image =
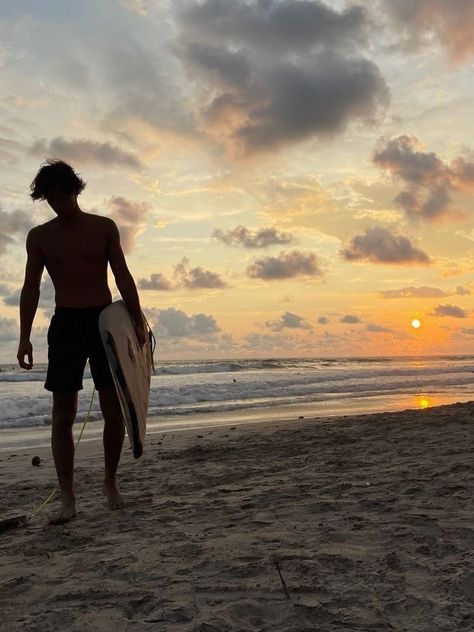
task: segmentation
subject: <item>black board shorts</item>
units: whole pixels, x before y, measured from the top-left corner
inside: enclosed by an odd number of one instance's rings
[[[100,336],[98,320],[101,312],[107,305],[98,307],[82,308],[56,307],[49,326],[47,338],[48,344],[48,366],[46,382],[44,386],[48,391],[57,392],[64,392],[77,391],[83,388],[83,377],[85,366],[88,359],[95,388],[99,390],[113,386],[113,380]]]

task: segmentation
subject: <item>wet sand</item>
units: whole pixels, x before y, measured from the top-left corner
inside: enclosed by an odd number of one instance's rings
[[[101,495],[102,453],[100,440],[81,443],[76,460],[78,517],[67,525],[51,527],[47,520],[59,510],[57,500],[25,526],[0,533],[0,605],[2,629],[13,631],[123,632],[144,630],[209,632],[250,631],[300,632],[356,630],[457,631],[474,629],[474,465],[474,403],[428,409],[329,419],[302,419],[149,435],[144,457],[136,462],[126,448],[120,471],[121,488],[128,505],[125,510],[109,512]],[[56,484],[49,447],[0,452],[0,518],[31,512]],[[43,459],[40,468],[30,465],[34,454]]]

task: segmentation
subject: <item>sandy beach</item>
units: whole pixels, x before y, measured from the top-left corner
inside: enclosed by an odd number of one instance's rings
[[[167,632],[288,631],[392,630],[442,632],[474,629],[474,484],[472,450],[474,402],[422,410],[329,419],[308,418],[223,428],[149,435],[143,458],[137,461],[125,449],[119,477],[127,506],[123,511],[109,512],[101,495],[102,455],[100,440],[81,443],[75,464],[79,517],[68,525],[51,527],[47,520],[57,509],[57,500],[25,526],[0,533],[1,558],[0,592],[1,630],[10,631],[117,632],[151,630]],[[55,485],[54,465],[48,448],[0,452],[1,518],[31,512]],[[33,454],[42,457],[40,468],[30,465]]]

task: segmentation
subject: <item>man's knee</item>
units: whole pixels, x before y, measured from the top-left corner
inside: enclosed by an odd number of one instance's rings
[[[74,423],[77,411],[77,392],[73,392],[69,393],[53,393],[53,425],[70,426]]]

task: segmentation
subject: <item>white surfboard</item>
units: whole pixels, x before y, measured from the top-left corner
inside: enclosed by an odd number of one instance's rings
[[[109,305],[100,313],[99,320],[100,333],[112,374],[124,421],[135,459],[142,455],[146,431],[146,422],[149,398],[152,363],[152,355],[151,342],[147,340],[144,346],[140,347],[132,319],[124,301],[120,300]]]

